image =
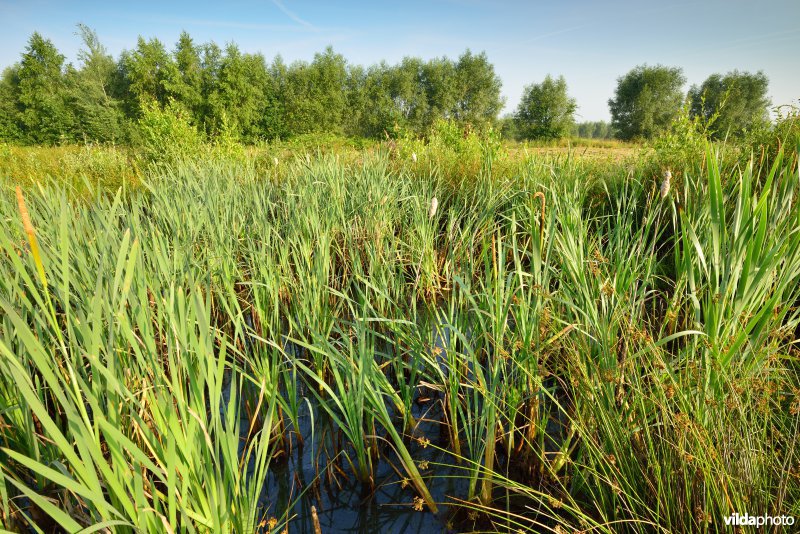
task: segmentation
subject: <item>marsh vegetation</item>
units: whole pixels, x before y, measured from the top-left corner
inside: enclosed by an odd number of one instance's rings
[[[516,152],[469,134],[449,143],[437,138],[312,153],[250,154],[210,147],[204,156],[149,163],[135,178],[115,184],[90,179],[8,182],[0,199],[0,411],[2,524],[12,529],[237,531],[311,530],[313,514],[325,530],[343,520],[326,508],[337,495],[354,495],[354,508],[377,502],[394,518],[428,517],[419,523],[434,530],[590,530],[598,532],[713,532],[732,511],[798,513],[800,450],[796,442],[800,411],[797,334],[800,315],[800,221],[797,152],[790,144],[754,159],[733,145],[703,143],[701,150],[678,151],[669,142],[619,160]],[[666,191],[660,178],[664,162],[680,159]]]

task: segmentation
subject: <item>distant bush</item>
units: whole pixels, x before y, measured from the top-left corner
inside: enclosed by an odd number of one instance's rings
[[[652,156],[655,162],[662,167],[674,169],[682,169],[688,164],[697,160],[697,155],[703,153],[709,134],[708,123],[697,116],[691,117],[688,106],[684,106],[679,114],[664,133],[652,140],[647,146],[653,150]]]
[[[744,141],[744,145],[747,149],[746,154],[743,154],[743,158],[748,158],[751,152],[757,160],[769,165],[775,158],[782,147],[788,147],[789,152],[795,151],[800,143],[800,108],[788,105],[775,108],[776,118],[773,123],[765,123],[749,132]]]
[[[431,170],[435,169],[445,175],[453,177],[473,176],[499,159],[504,157],[500,132],[491,127],[481,131],[446,120],[437,120],[432,126],[428,139],[421,139],[409,134],[397,141],[391,139],[387,144],[391,156],[398,157],[402,163],[413,163],[412,168]]]
[[[572,126],[571,131],[572,136],[584,139],[611,139],[615,136],[610,124],[604,121],[587,121],[585,122],[577,123]]]
[[[201,153],[203,146],[203,139],[181,110],[175,106],[169,105],[164,108],[155,103],[148,103],[143,107],[142,114],[134,131],[134,146],[139,156],[147,163],[173,163],[191,157],[196,157]]]

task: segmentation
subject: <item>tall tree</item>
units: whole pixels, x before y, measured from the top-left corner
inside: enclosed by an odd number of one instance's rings
[[[22,58],[17,73],[16,98],[24,138],[31,143],[53,143],[63,140],[71,140],[74,126],[74,117],[70,106],[65,80],[64,56],[59,53],[51,41],[43,37],[36,31],[31,37]]]
[[[83,44],[78,56],[78,70],[67,64],[51,43],[34,33],[20,64],[7,69],[0,78],[0,139],[34,143],[82,140],[115,142],[139,135],[145,110],[154,122],[171,115],[211,136],[224,132],[247,142],[312,132],[379,137],[386,131],[426,135],[439,119],[480,127],[495,122],[504,100],[500,97],[500,81],[485,53],[475,54],[467,50],[455,61],[446,57],[424,61],[418,58],[404,58],[400,64],[390,66],[385,63],[366,67],[351,65],[331,48],[315,55],[312,62],[296,62],[288,67],[278,56],[269,66],[262,55],[242,53],[234,43],[223,49],[214,43],[196,44],[188,33],[183,32],[171,52],[157,39],[138,38],[135,48],[124,51],[116,62],[100,43],[96,33],[84,25],[78,25]]]
[[[453,61],[445,57],[432,59],[423,65],[421,75],[422,88],[426,97],[427,107],[421,126],[422,132],[427,132],[437,119],[451,120],[456,119],[455,112],[457,98],[456,73],[456,67]]]
[[[723,137],[730,134],[737,136],[769,120],[768,111],[770,100],[767,95],[769,83],[768,78],[760,71],[754,74],[735,70],[724,75],[713,74],[706,79],[701,86],[692,86],[689,91],[690,109],[692,116],[697,116],[708,122],[716,113],[718,114],[712,128],[715,137]]]
[[[612,137],[610,125],[604,121],[590,121],[575,124],[572,130],[573,134],[574,135],[580,138],[593,139],[608,139]]]
[[[395,112],[400,118],[398,126],[409,129],[419,134],[424,133],[426,120],[429,112],[429,105],[423,81],[423,71],[424,63],[420,58],[406,57],[396,66],[391,69],[389,75],[390,94],[394,105]]]
[[[274,100],[274,88],[263,56],[259,54],[242,54],[236,45],[230,44],[226,48],[224,57],[220,63],[216,89],[209,94],[209,109],[213,110],[213,115],[206,118],[210,133],[219,133],[224,127],[237,133],[242,140],[252,143],[263,136],[263,123],[267,110]]]
[[[683,100],[682,88],[686,81],[680,68],[641,65],[636,67],[625,75],[619,78],[614,97],[608,101],[612,118],[612,125],[619,138],[627,140],[638,138],[650,138],[666,130],[679,113]]]
[[[542,83],[525,86],[515,117],[519,131],[523,138],[533,139],[537,138],[550,139],[555,139],[567,136],[574,122],[574,114],[577,106],[575,100],[568,95],[566,82],[563,76],[555,79],[548,75]]]
[[[174,77],[166,80],[166,87],[169,93],[174,97],[175,101],[192,114],[196,122],[200,122],[202,102],[202,69],[200,51],[188,33],[184,31],[180,36],[173,53],[175,69],[169,71]]]
[[[178,77],[175,62],[161,41],[154,39],[147,41],[139,37],[136,49],[130,52],[124,52],[120,61],[126,83],[127,97],[126,107],[130,117],[138,117],[145,104],[155,102],[162,106],[166,105],[171,97],[180,96],[169,91]]]
[[[325,132],[342,133],[347,102],[346,90],[347,86],[347,64],[343,56],[334,52],[329,46],[323,53],[316,54],[311,64],[300,62],[296,62],[289,67],[286,74],[286,81],[283,85],[281,95],[285,109],[285,121],[291,128],[291,133]]]
[[[200,91],[201,95],[200,102],[200,111],[196,118],[196,123],[202,125],[207,129],[213,128],[220,114],[217,104],[218,98],[214,95],[219,91],[218,87],[218,83],[224,55],[222,50],[215,42],[210,42],[199,47],[201,60]]]
[[[460,56],[455,68],[457,90],[454,114],[455,119],[462,123],[480,126],[495,122],[504,102],[500,94],[502,83],[496,73],[485,52],[475,55],[468,49]]]
[[[70,78],[70,91],[80,134],[87,139],[104,142],[114,142],[123,139],[125,135],[123,128],[125,121],[120,102],[114,97],[114,86],[117,69],[116,63],[113,58],[100,43],[96,33],[85,25],[79,23],[78,28],[84,46],[78,53],[78,58],[82,65]]]
[[[351,67],[349,75],[350,79],[350,102],[348,106],[352,122],[348,130],[349,134],[375,138],[384,136],[384,132],[393,131],[395,124],[405,126],[405,118],[395,98],[393,88],[395,69],[382,62],[365,70],[359,67]]]

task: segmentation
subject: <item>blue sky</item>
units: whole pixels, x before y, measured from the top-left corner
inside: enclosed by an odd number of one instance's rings
[[[681,66],[688,80],[687,86],[702,82],[710,73],[734,70],[764,71],[770,79],[772,104],[798,104],[800,93],[800,0],[698,0],[686,2],[618,0],[607,2],[585,0],[537,1],[443,0],[382,2],[377,0],[353,2],[290,0],[220,2],[178,1],[102,2],[0,1],[0,68],[17,62],[32,31],[38,31],[51,40],[74,63],[80,42],[75,33],[79,21],[95,29],[104,45],[116,56],[122,49],[135,47],[137,35],[159,38],[172,48],[182,29],[188,31],[197,42],[237,43],[245,52],[261,52],[270,60],[279,53],[288,61],[307,60],[330,44],[352,63],[369,64],[384,60],[394,64],[407,55],[427,58],[445,55],[456,58],[466,47],[475,52],[486,51],[502,80],[507,112],[516,107],[524,85],[542,80],[546,74],[564,75],[578,106],[579,120],[609,119],[607,100],[612,96],[617,77],[641,63]]]

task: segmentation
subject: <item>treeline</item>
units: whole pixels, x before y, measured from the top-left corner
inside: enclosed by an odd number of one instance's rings
[[[589,139],[611,139],[615,136],[613,130],[608,122],[604,121],[587,121],[573,124],[571,131],[571,135],[574,137]]]
[[[310,62],[285,63],[279,55],[269,64],[263,55],[244,53],[233,43],[223,48],[214,43],[197,44],[184,31],[171,51],[157,39],[139,38],[137,46],[114,59],[100,43],[95,32],[82,25],[78,27],[83,41],[78,67],[67,63],[51,41],[34,32],[19,62],[4,71],[0,80],[0,140],[32,144],[93,141],[102,142],[126,142],[136,135],[135,124],[154,104],[188,120],[198,131],[212,137],[226,131],[245,143],[316,132],[368,137],[405,133],[422,135],[440,118],[478,129],[493,122],[502,107],[501,82],[484,53],[474,54],[467,49],[457,60],[439,58],[426,61],[410,57],[395,65],[383,63],[366,67],[351,64],[329,47]]]
[[[269,63],[263,55],[244,53],[233,43],[222,48],[214,43],[198,44],[184,31],[171,51],[157,39],[139,39],[135,48],[112,58],[89,27],[78,26],[83,43],[77,66],[67,64],[52,42],[34,32],[19,62],[4,71],[0,80],[0,140],[28,144],[48,144],[91,141],[120,143],[135,142],[140,130],[137,126],[147,112],[167,113],[209,139],[223,135],[247,143],[317,132],[371,138],[406,135],[425,136],[438,120],[449,121],[460,127],[480,130],[497,125],[507,139],[558,139],[569,135],[588,138],[650,139],[667,131],[684,108],[694,120],[703,121],[715,137],[740,136],[769,125],[768,80],[763,73],[734,72],[712,75],[702,84],[683,91],[686,81],[681,68],[641,65],[619,78],[614,96],[608,101],[612,122],[575,123],[576,101],[569,96],[565,78],[546,76],[542,82],[527,85],[514,113],[497,121],[504,102],[500,95],[501,82],[485,54],[465,51],[456,61],[445,57],[425,61],[411,56],[392,66],[384,62],[367,67],[350,64],[330,47],[307,62],[285,63],[279,55]]]
[[[686,81],[681,68],[675,67],[639,65],[618,79],[614,96],[608,102],[612,119],[610,124],[603,122],[576,123],[574,118],[577,107],[575,100],[569,96],[565,79],[548,76],[540,83],[526,86],[519,104],[513,116],[504,120],[503,127],[508,136],[520,139],[556,139],[570,135],[587,138],[601,139],[613,137],[624,140],[652,139],[668,132],[681,113],[700,124],[714,138],[741,137],[770,128],[768,91],[769,81],[763,72],[752,73],[735,70],[725,74],[712,74],[699,86],[693,85],[686,94],[683,90]]]

